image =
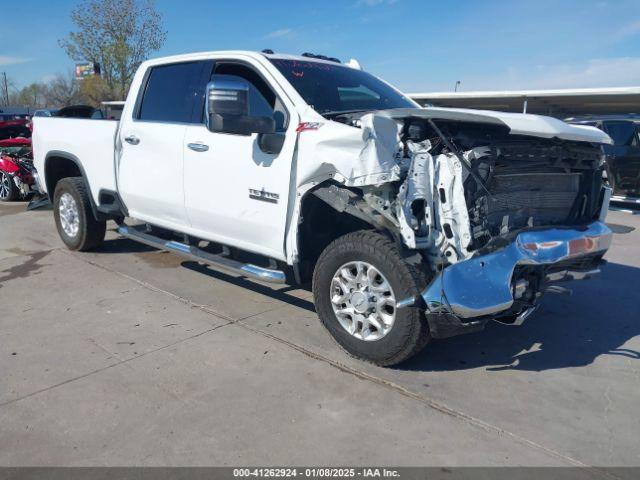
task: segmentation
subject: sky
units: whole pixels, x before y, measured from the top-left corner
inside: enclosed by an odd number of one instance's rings
[[[513,0],[457,1],[403,0],[326,0],[320,1],[290,0],[156,0],[157,9],[163,14],[167,36],[166,45],[152,57],[197,51],[230,49],[259,50],[269,48],[277,52],[297,54],[307,51],[345,59],[356,58],[366,70],[381,77],[406,92],[452,91],[458,80],[462,91],[488,90],[626,86],[640,86],[640,0]],[[45,81],[72,68],[74,63],[57,44],[74,29],[69,12],[80,0],[0,0],[0,11],[5,12],[0,30],[0,69],[19,87],[35,81]]]

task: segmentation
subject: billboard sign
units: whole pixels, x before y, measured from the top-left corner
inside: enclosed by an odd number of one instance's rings
[[[82,63],[76,63],[75,68],[75,75],[76,79],[82,79],[91,76],[95,75],[94,64],[89,62]]]

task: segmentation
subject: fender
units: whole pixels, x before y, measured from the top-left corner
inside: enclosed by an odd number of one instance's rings
[[[388,233],[394,240],[397,244],[400,251],[405,250],[399,233],[397,227],[386,218],[370,207],[362,198],[359,194],[349,189],[330,182],[325,183],[307,193],[317,197],[329,206],[339,212],[345,212],[369,224],[379,231]]]
[[[85,184],[85,187],[89,193],[89,197],[91,208],[93,215],[96,220],[106,220],[109,218],[99,211],[96,205],[89,185],[87,180],[87,176],[80,160],[74,155],[70,153],[62,151],[53,150],[46,154],[44,162],[44,170],[43,174],[44,180],[47,190],[47,194],[51,202],[53,203],[53,198],[55,185],[51,185],[51,182],[47,175],[49,160],[54,157],[59,158],[63,158],[75,164],[78,169]]]
[[[358,222],[356,229],[364,228],[369,229],[374,229],[387,235],[395,242],[401,252],[405,250],[396,228],[390,221],[378,212],[371,208],[358,192],[334,183],[329,180],[318,185],[308,184],[301,189],[308,187],[305,192],[296,199],[296,206],[292,225],[296,226],[295,231],[290,232],[291,239],[295,241],[293,245],[292,257],[289,264],[292,266],[296,283],[303,284],[305,278],[310,278],[310,271],[306,270],[305,261],[309,259],[306,252],[313,251],[313,247],[305,252],[304,261],[301,255],[303,251],[303,235],[301,225],[304,221],[307,226],[315,223],[302,213],[303,207],[311,197],[317,200],[317,206],[322,209],[326,208],[339,214],[346,214]],[[331,241],[346,233],[344,229],[340,231],[336,229],[332,238],[326,237]]]

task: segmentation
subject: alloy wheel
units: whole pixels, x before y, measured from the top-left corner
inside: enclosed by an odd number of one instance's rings
[[[77,202],[71,194],[65,192],[61,196],[59,202],[59,213],[61,225],[65,234],[71,238],[74,238],[78,234],[80,222]]]
[[[0,172],[0,199],[5,200],[9,197],[11,189],[10,181],[12,181],[10,177],[4,172]]]
[[[361,340],[368,341],[378,340],[387,335],[393,326],[396,315],[396,298],[390,283],[378,269],[369,263],[361,261],[353,261],[345,264],[338,269],[332,279],[330,296],[333,310],[341,326],[351,335]]]

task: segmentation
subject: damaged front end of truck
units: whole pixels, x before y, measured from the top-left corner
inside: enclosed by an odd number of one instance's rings
[[[611,191],[603,177],[604,163],[601,144],[611,142],[607,135],[594,128],[571,126],[554,119],[529,115],[442,109],[401,109],[364,114],[351,114],[322,126],[298,146],[313,160],[300,168],[301,180],[321,186],[311,192],[336,209],[364,219],[379,228],[390,232],[409,254],[418,253],[428,272],[429,283],[420,296],[404,299],[397,307],[419,306],[425,310],[432,336],[441,338],[482,329],[489,319],[518,325],[537,308],[540,296],[549,291],[563,292],[562,281],[588,278],[598,272],[613,235],[604,222]]]

